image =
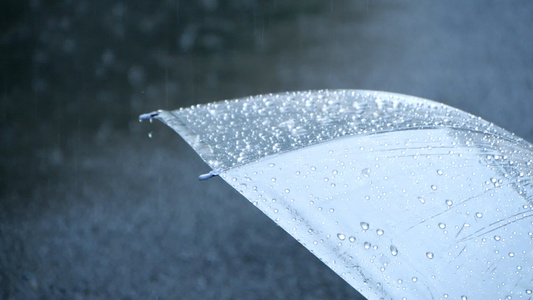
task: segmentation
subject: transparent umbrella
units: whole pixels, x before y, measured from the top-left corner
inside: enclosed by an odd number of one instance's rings
[[[421,299],[464,299],[531,298],[533,279],[533,145],[482,119],[443,104],[410,96],[382,92],[353,90],[323,90],[263,95],[141,115],[141,119],[159,119],[181,135],[213,170],[199,179],[218,175],[256,206],[368,299],[394,298]]]

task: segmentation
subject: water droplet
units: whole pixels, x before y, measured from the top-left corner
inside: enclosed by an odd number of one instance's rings
[[[285,189],[285,193],[288,193],[286,194],[290,193],[290,190],[289,189]]]
[[[425,204],[425,199],[424,199],[420,197],[418,197],[418,200],[423,204]]]
[[[269,167],[273,167],[276,165],[273,163],[269,163],[268,167],[269,165]]]
[[[437,174],[439,175],[443,175],[443,171],[441,170],[437,170]]]
[[[349,241],[353,243],[354,242],[356,241],[356,238],[352,236],[350,236],[349,239]]]
[[[335,211],[333,208],[330,208],[329,212],[332,213]]]
[[[237,181],[237,178],[233,177],[235,178],[232,178],[232,181],[235,182]]]
[[[361,222],[360,224],[361,228],[365,231],[369,229],[369,224],[365,222]]]
[[[453,201],[448,199],[448,200],[445,201],[446,205],[451,206],[453,205]]]
[[[533,291],[529,289],[525,291],[527,292],[525,293],[529,294],[532,294],[533,292]]]
[[[494,240],[499,241],[501,240],[501,237],[499,236],[494,236]]]
[[[335,176],[336,174],[337,176],[338,172],[337,170],[333,170],[332,172]]]
[[[368,250],[369,249],[371,248],[371,243],[367,242],[364,243],[364,248]]]
[[[152,138],[153,136],[153,132],[149,132],[148,135],[149,138]],[[151,120],[151,119],[150,118],[150,120]]]
[[[377,229],[376,232],[379,236],[383,235],[384,233],[385,232],[381,229]]]
[[[413,277],[412,280],[413,282],[417,282],[418,278],[417,280],[417,277]]]
[[[271,181],[274,182],[276,181],[276,178],[272,178]]]
[[[391,254],[394,256],[398,255],[398,251],[396,247],[393,245],[390,246]]]
[[[431,189],[433,190],[437,190],[437,186],[435,185],[431,185]]]
[[[324,179],[325,182],[328,182],[329,180],[328,176],[327,178],[326,176]]]
[[[426,252],[426,256],[430,259],[433,259],[434,255],[432,252]]]
[[[446,224],[442,223],[440,223],[438,224],[439,228],[444,229],[446,228]]]
[[[509,257],[513,257],[516,255],[512,252],[509,252],[508,256],[509,254]]]
[[[368,177],[370,175],[371,171],[369,168],[364,168],[363,170],[362,168],[361,174]]]
[[[461,300],[467,300],[468,299],[467,296],[463,295],[461,296]]]
[[[345,240],[346,236],[344,234],[340,233],[336,235],[338,236],[337,237],[341,240]]]
[[[483,216],[484,215],[480,212],[477,212],[476,215],[477,218],[482,218]]]

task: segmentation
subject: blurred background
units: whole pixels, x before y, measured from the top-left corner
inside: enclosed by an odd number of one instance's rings
[[[197,176],[210,170],[178,135],[159,123],[138,123],[138,115],[158,109],[169,109],[263,93],[313,89],[372,89],[403,93],[439,101],[470,112],[533,141],[533,37],[533,1],[485,1],[213,0],[110,1],[98,0],[2,0],[0,6],[0,299],[362,299],[358,293],[219,178],[199,183]]]

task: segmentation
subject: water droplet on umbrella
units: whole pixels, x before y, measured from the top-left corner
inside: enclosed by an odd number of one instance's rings
[[[369,229],[369,224],[365,222],[361,222],[360,224],[361,228],[365,231]]]
[[[367,242],[364,243],[364,248],[368,250],[369,249],[371,248],[371,243]]]
[[[398,249],[393,245],[390,246],[391,254],[394,256],[398,255]]]
[[[341,240],[345,240],[346,236],[344,234],[340,233],[336,235],[338,236],[337,237]]]
[[[433,259],[434,255],[432,252],[427,252],[426,255],[429,259]]]

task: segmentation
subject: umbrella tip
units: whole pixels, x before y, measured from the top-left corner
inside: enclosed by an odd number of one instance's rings
[[[139,117],[139,122],[141,122],[145,120],[149,120],[151,121],[153,117],[155,117],[159,115],[159,113],[158,111],[154,111],[154,112],[142,114]]]
[[[200,175],[199,178],[200,181],[206,180],[212,178],[210,177],[218,176],[220,174],[220,170],[213,170],[209,172],[210,173]]]

